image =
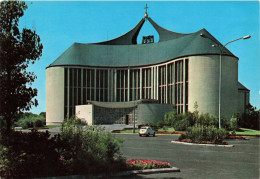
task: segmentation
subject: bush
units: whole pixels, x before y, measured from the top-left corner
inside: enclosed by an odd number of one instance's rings
[[[33,126],[36,127],[44,127],[45,123],[46,122],[40,119],[39,119],[37,120],[36,120]]]
[[[172,126],[175,130],[180,131],[186,131],[188,128],[189,127],[194,125],[195,123],[195,118],[193,114],[194,113],[177,114],[176,111],[171,112],[167,113],[165,115],[164,123],[169,126]]]
[[[185,138],[187,139],[191,139],[192,142],[199,143],[206,143],[208,142],[217,144],[221,144],[228,134],[228,132],[224,129],[223,128],[219,129],[212,125],[210,126],[205,126],[196,124],[196,125],[190,128],[189,129],[186,135],[187,136],[183,135],[178,139],[182,139],[181,140]]]
[[[238,126],[239,119],[239,115],[238,114],[234,114],[234,116],[233,114],[230,120],[230,128],[232,131],[236,131],[239,130],[239,124]]]
[[[216,116],[208,113],[204,113],[199,115],[198,116],[198,120],[197,118],[196,124],[199,124],[205,126],[216,126],[214,127],[219,128],[219,118]],[[227,118],[221,117],[221,128],[229,129],[229,125],[226,119]]]
[[[172,111],[174,112],[166,113],[165,116],[164,123],[169,126],[172,126],[175,130],[180,131],[187,131],[189,127],[191,127],[195,125],[195,124],[199,125],[208,126],[215,126],[217,129],[219,125],[219,121],[218,117],[215,116],[208,113],[202,114],[199,115],[197,111],[193,113],[187,112],[189,113],[181,114],[177,114],[176,111]],[[226,119],[225,118],[221,118],[221,127],[227,129],[229,126]]]
[[[165,125],[164,121],[160,120],[162,121],[155,122],[148,124],[144,125],[147,126],[151,126],[153,130],[158,131],[158,129],[163,128]]]
[[[176,110],[173,111],[165,114],[164,120],[165,124],[169,126],[173,126],[177,119],[177,114]]]
[[[54,176],[62,174],[64,172],[60,172],[62,168],[59,158],[59,154],[56,149],[56,143],[53,139],[49,139],[50,135],[48,132],[44,133],[35,131],[29,133],[15,132],[11,132],[8,136],[4,134],[1,139],[0,150],[0,176],[6,178],[22,178],[41,177]]]
[[[0,176],[6,178],[23,178],[44,177],[48,177],[60,175],[85,174],[106,172],[108,173],[122,170],[126,170],[126,160],[120,155],[120,147],[123,141],[120,139],[115,139],[112,134],[104,131],[105,129],[86,126],[83,125],[81,121],[75,118],[64,120],[61,133],[51,138],[48,132],[44,133],[34,130],[28,133],[16,132],[12,132],[8,135],[4,134],[2,138],[0,135]]]
[[[227,119],[223,117],[221,117],[221,128],[227,129],[227,131],[230,127],[230,124],[229,124]]]
[[[173,126],[176,131],[186,131],[190,125],[189,121],[188,120],[184,118],[184,119],[176,121],[174,125]]]
[[[110,173],[126,167],[125,161],[122,157],[120,153],[120,147],[122,143],[122,139],[116,139],[109,133],[104,131],[104,129],[97,127],[84,126],[80,120],[76,118],[71,118],[65,120],[62,124],[62,131],[60,136],[57,136],[57,141],[59,141],[59,150],[62,158],[67,166],[71,170],[71,174],[82,174],[106,172]]]
[[[31,113],[26,113],[21,116],[21,117],[15,124],[16,127],[22,127],[23,129],[32,128],[40,127],[44,127],[45,123],[45,119],[44,115],[39,115]]]
[[[218,119],[217,117],[213,115],[208,113],[203,113],[205,114],[201,114],[199,115],[197,120],[196,123],[204,126],[213,126],[218,127],[219,123]]]

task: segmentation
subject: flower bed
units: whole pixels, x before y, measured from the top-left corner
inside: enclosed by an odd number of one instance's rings
[[[177,139],[174,141],[185,142],[189,143],[204,144],[216,144],[214,142],[208,141],[200,141],[202,142],[193,141],[190,139]],[[223,143],[219,143],[217,144],[223,145],[227,145],[227,142],[221,142]]]
[[[186,132],[172,131],[173,132],[165,131],[156,131],[156,133],[161,134],[186,134]]]
[[[138,170],[149,169],[166,168],[170,168],[172,167],[170,163],[161,161],[153,160],[149,160],[135,159],[131,159],[126,162],[127,166],[128,169],[131,170]]]

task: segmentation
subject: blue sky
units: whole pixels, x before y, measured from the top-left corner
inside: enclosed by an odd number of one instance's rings
[[[64,52],[72,43],[76,42],[85,43],[100,42],[120,36],[132,29],[140,20],[143,16],[145,11],[144,9],[146,2],[148,5],[148,13],[151,18],[161,26],[169,30],[181,33],[190,33],[205,28],[224,45],[228,41],[250,34],[251,38],[247,40],[242,40],[229,44],[227,47],[232,53],[239,57],[239,71],[238,75],[239,81],[251,90],[251,104],[260,108],[260,74],[259,69],[260,65],[259,24],[259,1],[213,1],[215,2],[197,1],[129,1],[125,2],[115,1],[111,2],[105,1],[79,1],[75,2],[69,1],[58,1],[54,2],[50,1],[41,2],[37,1],[30,2],[26,1],[28,8],[25,12],[25,14],[20,20],[20,27],[33,28],[39,34],[44,47],[42,57],[35,64],[30,66],[28,70],[36,73],[37,79],[32,86],[38,89],[38,97],[39,105],[32,108],[31,112],[35,113],[39,113],[46,110],[46,92],[45,88],[46,78],[45,68]],[[158,40],[157,32],[153,30],[149,23],[145,23],[139,35],[138,43],[143,35],[155,34],[155,41]]]

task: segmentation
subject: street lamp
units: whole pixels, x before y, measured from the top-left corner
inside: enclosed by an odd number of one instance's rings
[[[133,73],[134,78],[133,81],[133,93],[134,103],[133,116],[133,122],[134,124],[133,129],[133,133],[135,133],[135,75],[134,74],[136,73]]]
[[[252,36],[249,35],[238,38],[230,41],[223,45],[217,43],[216,40],[213,39],[206,36],[205,34],[201,33],[200,36],[206,38],[208,38],[217,44],[213,44],[212,47],[216,47],[216,45],[219,49],[220,54],[219,61],[219,117],[218,115],[219,119],[219,128],[221,128],[221,83],[222,67],[221,69],[222,65],[222,58],[223,50],[227,44],[228,45],[230,43],[234,42],[241,39],[248,39]]]

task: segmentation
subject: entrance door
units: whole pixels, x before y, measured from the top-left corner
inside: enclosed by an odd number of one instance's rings
[[[129,123],[129,115],[126,115],[125,118],[125,124],[128,125]]]

